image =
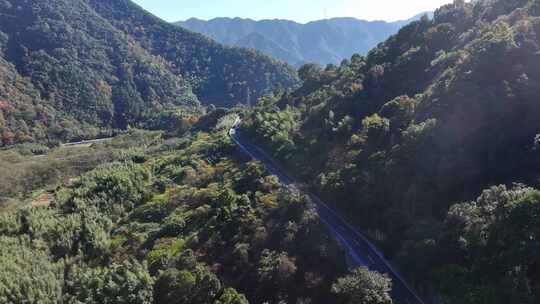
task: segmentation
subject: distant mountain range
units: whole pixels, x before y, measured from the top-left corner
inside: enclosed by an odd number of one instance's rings
[[[195,32],[203,34],[221,43],[231,46],[243,47],[256,49],[268,55],[291,64],[297,67],[308,62],[323,64],[332,63],[336,64],[356,53],[365,54],[379,43],[396,33],[402,27],[412,21],[417,20],[426,14],[431,17],[432,13],[428,12],[417,15],[410,19],[396,22],[374,21],[368,21],[351,18],[337,18],[315,21],[303,24],[287,20],[267,20],[255,21],[250,19],[234,18],[217,18],[207,21],[194,18],[176,24]]]

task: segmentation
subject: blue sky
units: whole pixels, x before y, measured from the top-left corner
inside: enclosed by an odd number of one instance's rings
[[[138,4],[158,16],[168,21],[177,21],[195,17],[202,19],[209,19],[217,17],[236,17],[251,18],[256,20],[265,19],[288,19],[304,23],[313,20],[336,17],[353,17],[370,20],[386,20],[390,21],[406,19],[418,13],[434,9],[444,4],[453,2],[453,0],[133,0]]]

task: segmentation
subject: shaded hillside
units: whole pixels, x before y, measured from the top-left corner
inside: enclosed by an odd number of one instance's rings
[[[165,124],[171,111],[180,116],[197,110],[200,102],[227,105],[245,102],[247,93],[256,98],[275,86],[288,87],[296,82],[294,73],[286,66],[254,52],[224,47],[198,35],[180,29],[156,18],[128,1],[103,1],[65,0],[27,1],[1,0],[0,6],[0,67],[3,72],[0,76],[0,131],[3,145],[26,141],[63,140],[108,134],[113,128],[124,129],[129,126],[153,127]],[[140,33],[144,28],[148,36]]]
[[[256,21],[249,19],[233,18],[218,18],[206,21],[193,18],[177,24],[190,30],[204,34],[219,42],[227,45],[244,47],[256,49],[273,57],[289,63],[297,67],[308,62],[318,63],[324,65],[331,63],[336,64],[356,53],[366,54],[372,48],[396,32],[404,25],[411,21],[419,19],[422,14],[405,21],[390,22],[378,21],[371,22],[352,18],[338,18],[316,21],[302,24],[286,20],[266,20]]]
[[[354,222],[365,230],[386,249],[387,254],[400,261],[419,285],[427,289],[436,286],[449,303],[537,303],[540,295],[537,254],[538,242],[538,206],[540,202],[536,190],[512,182],[539,187],[540,107],[537,97],[540,92],[540,2],[529,0],[456,2],[436,11],[433,21],[424,18],[405,27],[366,56],[355,56],[338,67],[323,69],[314,65],[304,66],[299,73],[305,84],[299,89],[288,93],[276,100],[264,99],[260,107],[245,119],[247,131],[295,172],[326,196]],[[456,203],[472,201],[449,208]]]
[[[86,0],[101,16],[109,21],[117,28],[131,37],[152,54],[163,58],[172,64],[174,71],[183,75],[194,85],[194,91],[204,103],[213,103],[217,105],[232,105],[245,102],[248,94],[255,99],[272,90],[279,87],[284,88],[296,84],[297,80],[294,71],[288,66],[273,60],[255,51],[222,46],[203,36],[191,32],[165,22],[146,12],[129,0],[117,0],[113,1],[97,0]]]

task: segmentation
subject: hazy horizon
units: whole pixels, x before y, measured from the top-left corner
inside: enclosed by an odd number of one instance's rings
[[[395,20],[387,20],[377,19],[369,20],[356,17],[347,16],[343,16],[327,17],[326,19],[320,18],[322,19],[316,19],[304,22],[301,22],[293,20],[280,18],[273,18],[255,19],[247,17],[214,17],[209,19],[205,19],[196,17],[191,17],[187,19],[179,20],[172,22],[186,22],[192,19],[203,21],[210,21],[223,18],[228,19],[236,19],[249,20],[257,22],[264,21],[287,21],[294,22],[300,24],[305,24],[319,21],[323,20],[342,19],[352,18],[358,20],[369,22],[390,22],[388,23],[395,22],[404,21],[419,15],[432,12],[433,11],[422,11],[409,17],[401,19]]]
[[[297,0],[293,2],[284,0],[276,0],[272,2],[257,0],[235,0],[225,1],[210,0],[200,1],[195,4],[185,1],[163,0],[133,0],[138,4],[155,15],[169,22],[185,21],[192,18],[207,20],[223,17],[228,18],[234,18],[251,19],[255,21],[266,20],[289,20],[304,24],[315,20],[349,17],[369,21],[385,21],[389,22],[406,20],[422,12],[432,11],[445,4],[453,2],[453,0],[414,0],[408,1],[380,0],[376,2],[365,0]],[[289,9],[283,10],[283,6]]]

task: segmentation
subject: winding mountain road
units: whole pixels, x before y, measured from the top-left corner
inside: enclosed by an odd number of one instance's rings
[[[365,266],[370,270],[388,274],[391,279],[393,284],[392,293],[393,302],[397,304],[425,304],[422,300],[408,284],[400,274],[393,268],[383,255],[366,237],[351,226],[338,214],[319,198],[315,195],[311,193],[306,193],[316,205],[316,208],[321,219],[336,238],[348,252],[353,267]],[[266,169],[272,174],[278,177],[280,181],[283,185],[291,185],[295,184],[295,180],[286,174],[268,154],[251,142],[242,133],[238,127],[241,122],[238,118],[234,125],[229,131],[229,135],[233,142],[246,154],[265,165]]]
[[[105,138],[89,140],[85,140],[76,142],[65,143],[60,146],[67,147],[79,147],[90,146],[93,144],[109,141],[110,141],[115,138],[113,137],[108,137],[110,138]]]

